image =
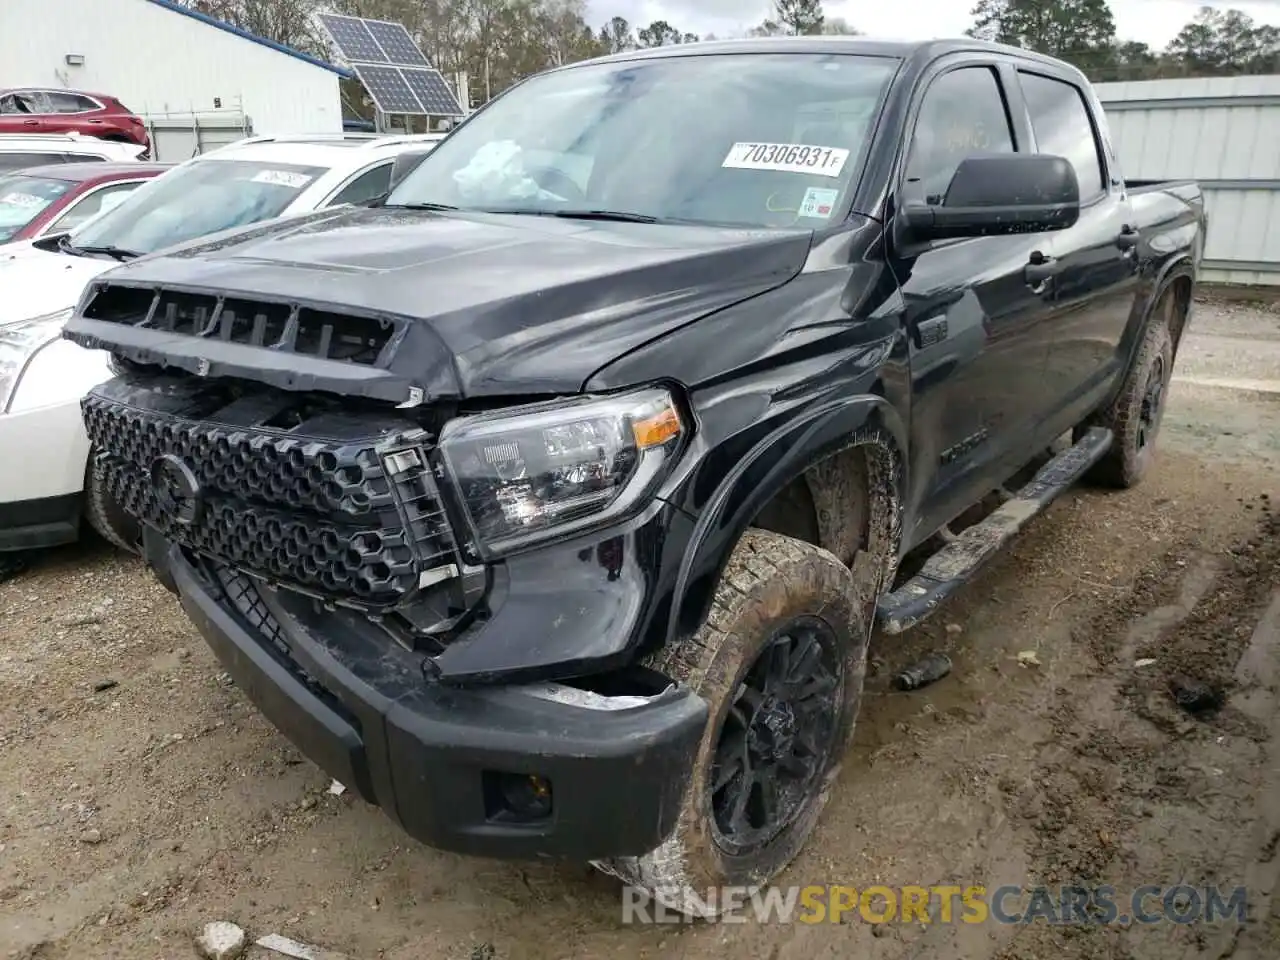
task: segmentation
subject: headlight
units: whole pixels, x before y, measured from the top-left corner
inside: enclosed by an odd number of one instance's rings
[[[0,413],[8,412],[12,398],[24,371],[39,350],[57,340],[64,325],[71,315],[72,309],[62,311],[6,325],[0,327]]]
[[[648,389],[625,395],[560,402],[458,419],[445,426],[439,446],[448,474],[467,513],[478,552],[487,558],[506,553],[535,541],[603,523],[627,511],[654,489],[672,463],[687,432],[670,394],[664,389]]]

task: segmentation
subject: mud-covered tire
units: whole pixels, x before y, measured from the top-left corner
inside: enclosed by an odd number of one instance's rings
[[[84,503],[86,519],[97,534],[110,544],[121,550],[134,555],[140,555],[142,531],[138,522],[128,515],[108,490],[102,468],[95,456],[91,453],[86,478]]]
[[[1170,290],[1163,296],[1148,324],[1134,361],[1114,402],[1075,430],[1077,437],[1091,426],[1103,426],[1112,430],[1114,437],[1111,448],[1086,476],[1086,481],[1102,486],[1125,489],[1135,486],[1142,478],[1151,464],[1173,370],[1174,350],[1170,327],[1171,311],[1176,309],[1176,298]]]
[[[861,700],[872,621],[874,588],[861,590],[850,570],[828,551],[780,534],[754,529],[745,533],[728,562],[706,623],[691,639],[658,651],[648,664],[681,682],[709,701],[709,718],[673,834],[661,847],[641,857],[618,859],[596,864],[603,870],[643,890],[664,906],[692,916],[713,917],[718,911],[707,892],[723,886],[760,887],[786,866],[802,848],[818,820],[850,739]],[[835,651],[813,667],[812,676],[822,677],[837,662],[840,676],[821,710],[830,716],[822,727],[825,752],[799,786],[788,785],[787,797],[803,797],[786,804],[791,818],[758,847],[730,850],[716,822],[719,815],[712,810],[718,746],[735,699],[743,695],[759,655],[796,630],[796,624],[810,624],[822,633],[822,649]],[[744,751],[750,734],[743,732]]]

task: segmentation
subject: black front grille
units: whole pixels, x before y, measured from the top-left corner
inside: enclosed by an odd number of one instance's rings
[[[308,409],[289,415],[302,402],[298,397],[199,395],[170,380],[136,387],[117,379],[97,388],[83,402],[84,417],[96,459],[96,470],[124,510],[183,546],[287,587],[364,608],[394,607],[415,593],[423,579],[444,579],[456,560],[453,536],[429,467],[430,437],[413,423]]]
[[[345,361],[365,365],[378,365],[398,331],[397,322],[389,318],[343,313],[283,302],[228,298],[209,293],[106,284],[97,288],[85,306],[84,315],[87,319],[162,330],[175,334],[249,345],[324,359]]]

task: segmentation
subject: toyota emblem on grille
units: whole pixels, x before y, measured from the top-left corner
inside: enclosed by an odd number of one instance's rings
[[[166,454],[154,461],[151,470],[151,482],[160,508],[166,517],[183,526],[193,526],[200,518],[204,505],[201,487],[192,469],[182,458],[173,454]]]

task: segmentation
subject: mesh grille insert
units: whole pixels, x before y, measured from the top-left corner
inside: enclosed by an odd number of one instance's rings
[[[117,388],[108,383],[83,400],[84,417],[101,477],[124,510],[186,548],[303,592],[365,608],[385,608],[397,605],[416,591],[422,574],[454,564],[456,555],[452,533],[429,468],[389,478],[382,462],[386,453],[411,446],[425,465],[429,448],[422,430],[400,431],[369,429],[367,436],[329,440],[297,435],[309,426],[324,426],[324,416],[309,418],[293,430],[275,430],[258,425],[240,427],[120,402],[103,394]]]

